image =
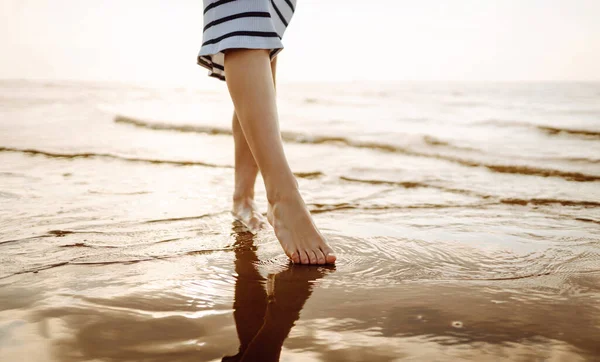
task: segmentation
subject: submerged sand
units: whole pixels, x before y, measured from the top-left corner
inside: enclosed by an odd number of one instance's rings
[[[600,355],[600,141],[599,85],[366,85],[354,88],[334,85],[280,87],[282,126],[288,155],[315,220],[336,250],[338,262],[335,267],[290,266],[270,228],[253,236],[230,216],[230,196],[233,187],[232,142],[227,126],[230,107],[225,94],[191,90],[157,90],[114,85],[13,83],[0,84],[0,361],[206,361],[269,360],[294,361],[499,360],[595,361]],[[266,211],[264,192],[257,187],[258,205]]]

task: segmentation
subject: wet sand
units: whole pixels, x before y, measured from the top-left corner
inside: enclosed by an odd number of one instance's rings
[[[361,86],[353,90],[333,85],[326,87],[290,86],[281,88],[282,128],[288,154],[309,208],[339,257],[336,267],[292,266],[282,254],[278,242],[269,228],[253,236],[228,213],[233,185],[232,142],[227,125],[230,109],[224,93],[189,90],[159,90],[109,85],[73,84],[1,83],[0,108],[0,361],[284,361],[517,360],[593,361],[600,357],[600,127],[597,103],[598,85],[545,85]],[[258,205],[266,211],[265,191],[257,187]]]

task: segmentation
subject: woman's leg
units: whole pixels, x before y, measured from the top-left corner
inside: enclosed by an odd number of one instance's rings
[[[254,202],[254,188],[259,169],[246,140],[244,135],[236,113],[234,112],[232,122],[232,126],[235,149],[235,187],[233,197],[233,215],[246,226],[251,232],[255,233],[266,224],[262,215],[258,210]],[[276,85],[276,69],[277,57],[271,63],[271,71],[274,83]]]
[[[269,220],[274,227],[275,233],[285,252],[295,263],[312,264],[335,263],[336,256],[316,227],[299,193],[296,181],[286,159],[280,134],[275,96],[275,89],[268,50],[237,49],[228,51],[225,56],[225,66],[227,74],[227,83],[244,136],[264,179],[269,203]]]
[[[232,122],[232,126],[235,149],[235,182],[233,198],[233,215],[249,229],[253,233],[255,233],[266,224],[264,218],[257,208],[254,202],[254,188],[256,179],[259,169],[249,148],[238,120],[236,113],[234,112]]]

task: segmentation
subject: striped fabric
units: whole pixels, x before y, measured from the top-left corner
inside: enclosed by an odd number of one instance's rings
[[[221,80],[225,80],[224,58],[224,51],[228,49],[240,48],[255,49],[269,49],[272,60],[283,48],[282,37],[294,13],[296,5],[296,0],[204,0],[204,18],[203,43],[196,62],[209,70],[209,76],[215,77]]]

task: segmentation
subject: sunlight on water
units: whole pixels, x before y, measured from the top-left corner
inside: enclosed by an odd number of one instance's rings
[[[36,361],[236,361],[241,353],[256,354],[256,360],[309,361],[375,361],[455,359],[494,360],[593,360],[598,354],[600,306],[600,113],[598,84],[446,84],[438,83],[367,84],[351,87],[332,84],[283,86],[279,91],[284,144],[307,204],[339,258],[336,267],[291,267],[270,228],[253,235],[229,215],[233,178],[233,144],[229,127],[231,107],[225,93],[179,89],[153,89],[96,84],[16,82],[0,82],[0,360],[17,361],[28,355]],[[257,204],[266,211],[264,188],[257,187]]]

